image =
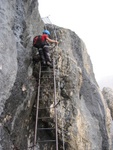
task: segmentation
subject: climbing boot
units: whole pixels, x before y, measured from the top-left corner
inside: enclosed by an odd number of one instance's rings
[[[48,61],[47,60],[47,64],[46,62],[47,66],[49,66],[51,68],[53,68],[53,64]]]
[[[41,66],[46,66],[46,61],[41,61]]]

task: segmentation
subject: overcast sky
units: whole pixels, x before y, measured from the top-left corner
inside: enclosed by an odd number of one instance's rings
[[[86,46],[88,53],[90,56],[93,66],[93,68],[97,82],[104,77],[113,75],[113,23],[113,0],[39,0],[39,10],[42,18],[43,17],[49,16],[50,19],[53,24],[66,28],[68,28],[75,32],[84,42]]]

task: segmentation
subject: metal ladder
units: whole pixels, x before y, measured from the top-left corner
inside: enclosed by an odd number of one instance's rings
[[[53,150],[58,150],[58,135],[57,118],[57,110],[55,106],[57,105],[56,94],[56,78],[55,65],[55,61],[53,57],[53,68],[47,68],[47,69],[40,64],[39,74],[38,85],[37,103],[36,108],[36,116],[35,129],[34,144],[34,148],[36,147],[36,143],[38,143],[40,146],[40,143],[45,143],[47,144],[54,143],[55,146],[56,144],[56,149]],[[48,92],[50,93],[51,91],[54,99],[54,101],[52,108],[51,106],[51,102],[53,102],[53,101],[47,99],[47,102],[45,104],[41,104],[45,102],[43,101],[44,91],[44,87],[46,91],[47,89],[46,93]],[[47,139],[47,136],[46,139],[37,139],[39,133],[40,134],[42,135],[41,138],[43,137],[43,132],[51,133],[55,133],[55,135],[54,139]],[[43,126],[43,123],[41,123],[45,120],[46,124],[48,121],[48,124],[50,120],[54,120],[55,121],[51,122],[52,127]],[[50,116],[46,116],[50,110],[51,108],[52,110],[54,115],[52,117]],[[52,89],[49,89],[51,85]],[[44,80],[45,82],[43,85]],[[45,112],[45,115],[41,115],[44,114]],[[47,88],[48,86],[48,90]],[[48,148],[47,150],[49,150]],[[48,69],[50,70],[47,70]],[[51,83],[48,83],[49,82]]]

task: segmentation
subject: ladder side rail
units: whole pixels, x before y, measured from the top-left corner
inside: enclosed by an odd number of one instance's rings
[[[63,150],[65,150],[65,146],[64,133],[64,122],[63,117],[64,117],[62,113],[61,112],[62,124],[62,138]],[[58,86],[58,92],[60,98],[60,79],[59,77]],[[58,74],[60,77],[60,73],[58,68]],[[62,110],[61,104],[60,106],[60,110]],[[62,103],[64,102],[59,102]]]
[[[58,104],[57,103],[56,96],[56,85],[55,72],[55,60],[53,56],[53,67],[54,81],[54,105]],[[55,106],[54,110],[55,108],[55,121],[56,135],[56,150],[58,150],[58,131],[57,118],[57,108]]]
[[[54,77],[54,100],[55,106],[57,104],[56,95],[56,84],[55,71],[55,59],[53,55],[53,69],[54,73],[53,71]],[[56,132],[56,150],[58,150],[58,128],[57,115],[57,107],[55,107],[55,118]],[[47,17],[52,26],[53,26],[54,30],[55,39],[57,40],[56,28],[55,27],[51,21],[50,21],[49,17]],[[56,48],[59,46],[57,45],[56,44],[57,47]],[[55,51],[54,49],[53,52]]]
[[[41,70],[41,65],[40,63],[39,75],[39,79],[38,88],[37,101],[36,112],[36,116],[35,129],[35,133],[34,142],[34,146],[36,146],[37,136],[37,132],[38,118],[38,110],[39,104],[40,90],[40,84]]]

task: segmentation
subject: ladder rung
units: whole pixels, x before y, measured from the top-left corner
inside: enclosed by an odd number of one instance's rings
[[[55,128],[37,128],[37,130],[55,130]]]
[[[39,79],[54,79],[54,77],[42,77]],[[57,77],[55,77],[55,79],[60,79]]]
[[[49,88],[49,86],[46,86],[41,84],[40,87],[47,88]],[[53,83],[50,84],[53,85]]]
[[[49,82],[49,85],[53,85],[54,84],[53,80],[50,84]],[[45,84],[40,83],[40,85],[45,87]],[[49,87],[48,85],[47,87]]]
[[[53,79],[53,77],[42,77],[39,79]]]
[[[54,93],[54,89],[48,90],[44,91],[46,90],[43,91],[41,88],[41,93],[43,93],[50,92],[51,94],[51,92]],[[39,100],[43,100],[43,98],[39,98]],[[51,100],[51,99],[50,98],[50,100]]]
[[[56,107],[45,107],[43,108],[39,108],[39,110],[46,109],[52,109]]]
[[[43,140],[41,141],[36,141],[39,142],[56,142],[56,140]]]
[[[51,73],[52,72],[53,74],[53,71],[40,71],[43,72],[47,72]]]
[[[43,100],[44,99],[40,98],[39,101]],[[51,100],[50,98],[48,101]]]
[[[53,93],[54,91],[54,89],[48,90],[48,89],[45,91],[40,91],[43,93],[48,92]]]
[[[47,88],[49,88],[49,86],[46,86],[41,84],[40,87]],[[53,83],[50,84],[53,85]]]
[[[38,119],[48,119],[52,117],[50,117],[38,117]]]

